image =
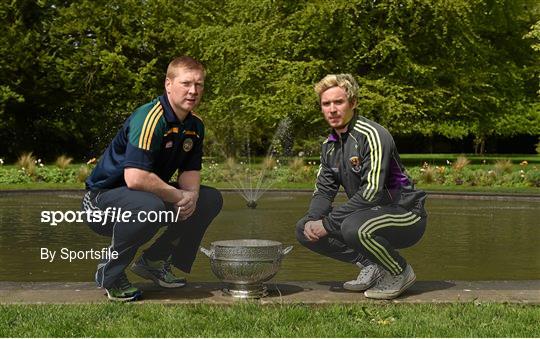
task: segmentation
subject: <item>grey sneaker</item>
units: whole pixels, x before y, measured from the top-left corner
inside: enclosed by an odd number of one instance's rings
[[[369,298],[378,299],[392,299],[397,297],[401,294],[415,282],[416,278],[415,274],[411,266],[407,265],[404,271],[400,274],[395,276],[385,270],[382,278],[378,281],[376,285],[369,289],[364,292],[364,295]]]
[[[132,264],[131,271],[143,278],[152,280],[156,285],[167,288],[176,288],[186,286],[186,279],[176,277],[172,272],[169,260],[150,261],[141,256],[137,261]]]
[[[350,291],[365,291],[376,283],[379,278],[383,275],[384,271],[381,267],[376,264],[372,264],[365,266],[359,263],[355,263],[361,270],[358,276],[355,280],[348,281],[343,284],[343,288]]]

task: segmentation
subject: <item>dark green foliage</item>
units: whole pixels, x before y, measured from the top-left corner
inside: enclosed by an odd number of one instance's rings
[[[355,74],[360,84],[360,113],[386,126],[395,135],[443,135],[452,139],[473,135],[480,153],[487,138],[520,134],[540,135],[540,104],[538,100],[540,65],[540,7],[535,0],[466,1],[422,0],[390,1],[352,0],[348,1],[228,0],[173,1],[169,0],[84,0],[73,2],[54,0],[11,0],[0,3],[0,21],[4,29],[0,41],[3,56],[0,62],[0,155],[13,159],[23,151],[31,151],[46,159],[63,153],[86,159],[99,154],[134,108],[161,93],[167,64],[175,55],[189,54],[203,61],[208,71],[206,93],[199,111],[208,127],[207,154],[240,154],[248,136],[254,153],[264,154],[279,122],[286,117],[292,121],[294,150],[323,138],[327,130],[318,108],[312,85],[327,73],[346,72]]]

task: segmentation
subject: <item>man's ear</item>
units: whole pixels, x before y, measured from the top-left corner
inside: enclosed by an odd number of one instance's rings
[[[357,99],[354,99],[351,103],[352,110],[353,108],[354,110],[357,106],[357,102],[358,103]]]
[[[165,89],[168,95],[169,93],[170,95],[170,90],[169,90],[172,84],[172,79],[171,79],[168,77],[166,77],[165,82]]]

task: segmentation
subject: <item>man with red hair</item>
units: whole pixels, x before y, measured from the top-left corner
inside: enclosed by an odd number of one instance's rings
[[[204,90],[205,70],[200,62],[188,56],[174,58],[168,67],[165,82],[165,93],[148,103],[136,109],[126,121],[105,151],[97,165],[86,181],[87,192],[83,200],[83,210],[106,214],[112,208],[118,211],[128,212],[135,217],[127,221],[116,219],[105,223],[89,222],[90,228],[99,234],[111,236],[110,250],[118,253],[118,258],[109,258],[98,265],[95,277],[98,286],[105,288],[110,300],[129,301],[138,299],[143,292],[130,284],[124,270],[132,261],[139,247],[150,240],[162,226],[167,226],[162,234],[131,267],[133,272],[166,288],[183,287],[186,283],[185,279],[175,277],[171,269],[171,264],[189,274],[205,230],[222,208],[222,196],[216,189],[200,185],[200,174],[203,150],[204,126],[202,120],[192,111],[200,102]],[[171,210],[179,219],[151,221],[149,215],[162,215]],[[171,184],[169,179],[178,171],[177,181]]]

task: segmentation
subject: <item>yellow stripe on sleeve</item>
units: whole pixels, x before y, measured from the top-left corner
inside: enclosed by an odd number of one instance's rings
[[[139,138],[138,147],[144,149],[144,145],[145,135],[146,133],[151,119],[156,110],[162,105],[158,102],[157,104],[153,106],[149,113],[147,115],[144,121]]]
[[[154,113],[154,115],[151,119],[149,125],[150,127],[147,129],[144,141],[144,149],[149,150],[150,150],[150,148],[154,132],[156,128],[157,124],[159,120],[162,116],[163,111],[161,107]]]

